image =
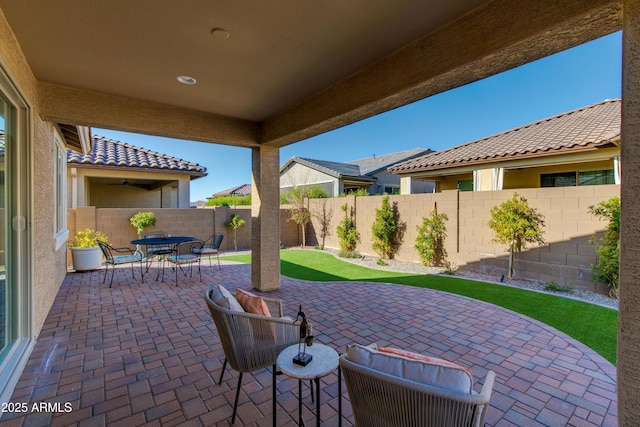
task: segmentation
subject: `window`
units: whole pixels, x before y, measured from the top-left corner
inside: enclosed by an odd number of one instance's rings
[[[614,169],[608,170],[584,171],[579,172],[579,185],[598,185],[613,184],[615,183],[614,174]]]
[[[66,241],[68,237],[68,232],[66,222],[66,149],[61,140],[58,134],[54,134],[55,146],[55,174],[54,178],[55,186],[55,209],[54,213],[55,217],[54,223],[55,227],[54,231],[55,247],[57,251]]]
[[[612,168],[607,170],[583,171],[578,172],[574,171],[570,172],[543,174],[540,175],[541,181],[541,187],[554,187],[593,185],[614,184],[614,172]]]
[[[399,187],[395,187],[385,186],[383,192],[385,194],[393,195],[397,195],[400,194],[400,189]]]
[[[473,179],[470,179],[466,180],[458,180],[457,187],[458,191],[473,191],[474,187],[474,181]]]

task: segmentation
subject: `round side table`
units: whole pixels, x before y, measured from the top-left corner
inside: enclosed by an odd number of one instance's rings
[[[338,369],[338,353],[333,349],[323,344],[315,343],[311,346],[307,347],[307,354],[311,354],[313,357],[312,361],[306,366],[301,366],[293,363],[293,359],[298,353],[299,346],[297,344],[285,348],[279,355],[277,359],[277,365],[282,373],[292,378],[298,379],[299,387],[299,425],[304,425],[302,418],[302,402],[301,389],[303,380],[314,380],[316,387],[316,425],[320,426],[320,378],[325,376]],[[341,377],[339,370],[339,402],[341,402]],[[342,416],[340,403],[339,418],[340,424]]]

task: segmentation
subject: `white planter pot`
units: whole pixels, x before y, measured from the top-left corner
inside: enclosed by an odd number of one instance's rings
[[[99,246],[88,248],[71,248],[73,266],[76,271],[83,271],[99,269],[102,265],[102,252]]]

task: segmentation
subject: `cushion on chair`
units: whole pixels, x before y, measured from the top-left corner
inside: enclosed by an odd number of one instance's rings
[[[234,311],[244,312],[244,310],[236,299],[227,289],[220,285],[216,285],[212,287],[211,299],[218,305],[224,308]]]
[[[385,352],[359,345],[347,346],[347,358],[353,362],[387,374],[425,384],[438,387],[457,392],[471,394],[472,392],[473,381],[470,371],[458,365],[451,366],[451,361],[445,364],[416,359]],[[431,358],[435,360],[441,359]]]
[[[236,288],[236,297],[238,301],[247,313],[257,314],[270,317],[271,315],[267,305],[262,298],[247,291],[243,290],[239,288]]]
[[[384,347],[379,349],[380,352],[398,355],[409,359],[425,361],[426,362],[443,366],[446,366],[458,369],[464,369],[472,377],[474,376],[471,370],[455,363],[442,359],[430,356],[420,354],[409,351],[394,348],[390,347]]]

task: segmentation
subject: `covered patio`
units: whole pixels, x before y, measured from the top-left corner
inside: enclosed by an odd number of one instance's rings
[[[178,288],[171,280],[156,283],[154,270],[143,281],[132,279],[129,268],[118,268],[112,289],[102,282],[102,271],[67,274],[10,402],[60,402],[62,410],[54,413],[35,412],[3,414],[2,426],[135,425],[229,425],[238,373],[228,370],[222,384],[216,384],[225,356],[202,294],[215,283],[234,291],[236,287],[251,290],[250,265],[226,263],[220,271],[204,265],[202,283],[195,277],[182,279]],[[452,294],[392,284],[345,282],[308,282],[281,277],[281,287],[267,296],[284,299],[285,313],[294,316],[300,303],[313,323],[316,339],[342,353],[350,343],[386,345],[439,356],[471,368],[474,375],[474,389],[479,390],[488,369],[498,374],[486,423],[491,426],[617,426],[616,368],[582,344],[544,324],[496,306]],[[246,376],[240,396],[237,425],[258,426],[271,425],[271,373],[265,369]],[[297,412],[297,381],[278,376],[277,425],[296,425]],[[321,413],[323,425],[338,426],[338,400],[337,373],[322,379]],[[352,425],[351,408],[343,385],[343,426]],[[316,412],[307,393],[303,412],[307,424],[312,424]],[[64,412],[66,402],[73,410]]]

